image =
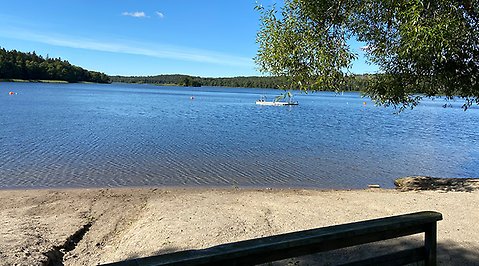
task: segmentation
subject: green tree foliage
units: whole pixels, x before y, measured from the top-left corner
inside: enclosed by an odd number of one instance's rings
[[[38,80],[61,80],[71,82],[77,82],[81,81],[101,83],[109,83],[110,81],[109,77],[103,73],[86,70],[80,67],[72,65],[67,61],[60,58],[43,58],[42,56],[38,56],[35,52],[31,53],[24,53],[14,50],[8,51],[4,49],[0,49],[0,79],[8,80],[9,79]]]
[[[479,1],[469,0],[368,0],[364,1],[354,0],[331,1],[327,0],[286,0],[280,14],[274,6],[267,9],[258,6],[262,16],[260,29],[257,36],[259,49],[256,61],[264,72],[289,78],[289,84],[307,90],[339,89],[347,80],[347,70],[354,56],[347,44],[348,39],[354,36],[367,44],[365,51],[369,60],[380,67],[380,73],[367,82],[366,93],[379,103],[404,108],[415,107],[423,95],[430,97],[443,96],[449,99],[457,96],[465,99],[465,109],[475,102],[479,104]]]
[[[325,5],[312,5],[314,12],[322,14],[321,20],[317,21],[303,13],[303,6],[300,1],[286,0],[280,15],[274,5],[269,11],[260,6],[256,8],[262,13],[261,28],[257,36],[257,41],[259,45],[258,55],[256,59],[261,71],[277,76],[282,77],[288,81],[283,89],[293,89],[298,88],[306,90],[338,90],[344,86],[345,75],[343,69],[349,66],[354,57],[345,42],[347,33],[341,23],[337,23],[335,18],[337,11],[327,8],[338,1],[330,1]]]

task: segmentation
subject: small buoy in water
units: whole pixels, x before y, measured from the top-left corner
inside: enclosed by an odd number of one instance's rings
[[[10,90],[9,95],[15,95],[15,92],[11,91]]]
[[[368,103],[364,102],[363,101],[363,105],[366,105]]]
[[[193,96],[191,96],[190,99],[193,100],[196,98]]]

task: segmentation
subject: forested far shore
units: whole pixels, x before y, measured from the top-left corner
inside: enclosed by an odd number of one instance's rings
[[[0,81],[53,82],[67,82],[72,83],[83,82],[106,83],[116,82],[123,83],[130,83],[194,87],[208,86],[229,87],[258,88],[273,88],[280,89],[288,87],[288,81],[283,77],[259,76],[220,77],[218,78],[204,77],[176,74],[167,74],[151,76],[109,76],[101,72],[91,71],[85,69],[71,64],[66,60],[59,58],[50,58],[37,55],[35,51],[26,53],[15,50],[7,50],[1,47],[0,52]],[[344,91],[360,91],[364,90],[375,76],[374,74],[365,74],[363,75],[353,75],[348,77],[341,90]]]
[[[63,60],[60,58],[54,58],[44,57],[33,52],[26,53],[15,50],[7,50],[3,48],[0,51],[0,80],[10,80],[47,81],[51,80],[60,81],[64,81],[72,83],[81,82],[110,83],[110,79],[108,75],[100,72],[90,71],[71,64],[67,60]]]
[[[110,76],[112,82],[131,83],[146,84],[161,85],[184,86],[191,87],[212,86],[235,87],[260,88],[276,88],[283,83],[279,78],[271,77],[243,77],[221,78],[207,78],[203,77],[178,74],[162,74],[164,75],[148,76],[133,76],[129,77],[125,76]]]
[[[236,77],[213,78],[175,74],[169,74],[167,75],[143,76],[110,76],[111,82],[144,84],[163,85],[196,87],[205,86],[238,87],[249,88],[274,88],[278,89],[286,87],[288,83],[284,78],[278,77],[260,77],[262,76]],[[348,82],[343,87],[342,91],[362,91],[368,84],[374,76],[373,74],[366,74],[362,75],[356,75],[350,76]]]

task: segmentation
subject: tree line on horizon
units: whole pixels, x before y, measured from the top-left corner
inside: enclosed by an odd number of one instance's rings
[[[145,84],[180,86],[192,87],[211,86],[234,87],[261,88],[278,88],[282,82],[278,78],[266,77],[257,77],[253,76],[249,77],[209,78],[177,74],[162,74],[164,75],[146,76],[110,76],[112,82]]]
[[[221,77],[215,78],[194,76],[178,74],[167,74],[151,76],[109,76],[100,72],[90,71],[71,64],[66,60],[59,58],[50,58],[37,55],[35,51],[26,53],[15,50],[7,50],[1,47],[0,52],[0,80],[55,80],[64,81],[72,83],[81,82],[109,83],[113,82],[177,86],[196,87],[206,86],[225,87],[262,88],[285,89],[288,81],[284,77],[266,76],[255,76]],[[365,74],[363,75],[353,75],[349,76],[349,81],[341,87],[340,91],[363,91],[374,77],[374,74]]]
[[[169,85],[174,86],[199,87],[204,86],[229,87],[258,88],[263,88],[284,89],[287,84],[287,80],[282,77],[264,76],[251,76],[247,77],[243,76],[237,77],[223,77],[217,78],[193,76],[177,74],[165,74],[167,75],[144,76],[109,76],[112,82],[126,83],[147,84],[159,85],[165,86]],[[340,91],[360,91],[364,90],[370,81],[374,78],[374,74],[364,74],[362,75],[353,75],[349,77],[349,82],[342,87]]]
[[[16,79],[27,80],[55,80],[66,81],[71,83],[82,82],[109,83],[111,82],[109,76],[100,72],[90,71],[71,64],[67,60],[63,60],[60,58],[49,58],[48,56],[45,58],[33,52],[26,53],[15,50],[11,50],[9,51],[4,48],[0,49],[0,80],[12,80]]]

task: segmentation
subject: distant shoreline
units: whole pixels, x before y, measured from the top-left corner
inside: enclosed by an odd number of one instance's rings
[[[188,87],[224,87],[247,88],[268,88],[275,89],[298,90],[300,88],[291,88],[291,83],[285,77],[263,76],[248,76],[226,77],[207,77],[193,76],[182,74],[160,74],[162,75],[148,76],[121,76],[115,75],[109,76],[112,82],[139,84],[164,85],[172,85]],[[371,74],[365,74],[361,75],[355,75],[347,77],[348,81],[348,85],[341,88],[339,91],[359,91],[364,88],[365,88],[372,76]]]
[[[197,87],[193,86],[186,86],[179,84],[170,83],[166,84],[149,83],[145,83],[137,82],[139,83],[128,82],[124,82],[114,81],[110,83],[98,83],[85,81],[75,82],[70,82],[62,80],[34,80],[12,79],[0,79],[0,83],[5,83],[9,82],[14,83],[36,83],[59,84],[112,84],[110,85],[119,84],[123,84],[144,85],[148,85],[162,87],[173,87],[196,88],[208,87],[221,88],[234,88],[257,89],[271,89],[281,91],[283,90],[279,88],[250,87],[232,86],[215,85],[217,86],[211,85],[206,85]],[[346,92],[353,92],[360,93],[360,90],[347,90]],[[300,91],[298,88],[291,91]],[[322,91],[325,92],[336,92],[334,91]]]

